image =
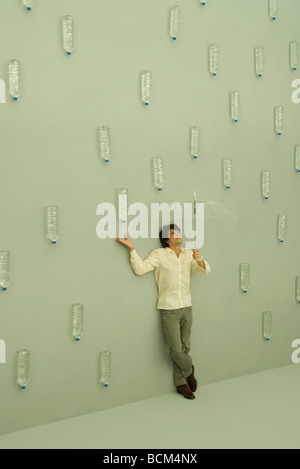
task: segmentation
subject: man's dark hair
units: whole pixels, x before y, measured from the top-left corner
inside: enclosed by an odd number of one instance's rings
[[[169,240],[169,232],[171,229],[180,231],[180,229],[177,225],[173,223],[173,224],[163,226],[162,230],[160,230],[159,235],[160,240],[163,247],[164,248],[165,248],[169,247],[167,241]],[[167,235],[168,237],[166,237]]]

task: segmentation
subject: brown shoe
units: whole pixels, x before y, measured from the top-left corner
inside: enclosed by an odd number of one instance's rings
[[[192,392],[195,392],[197,388],[197,382],[194,375],[194,366],[192,366],[192,374],[187,378],[187,382],[189,387]]]
[[[195,397],[193,393],[191,391],[187,385],[180,385],[178,386],[177,387],[177,391],[178,393],[183,395],[185,399],[194,399]]]

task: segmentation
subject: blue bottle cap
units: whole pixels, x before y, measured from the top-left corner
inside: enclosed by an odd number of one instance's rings
[[[173,40],[176,40],[176,37],[173,37]]]
[[[52,241],[52,244],[56,244],[56,241]]]
[[[296,67],[294,67],[293,70],[296,70]]]
[[[67,55],[71,55],[71,52],[67,52]]]
[[[227,186],[227,189],[230,189],[230,186]]]
[[[104,384],[104,387],[108,387],[108,384]]]
[[[269,199],[269,197],[265,197],[265,199]]]
[[[147,102],[145,102],[145,105],[149,105],[149,103]]]
[[[27,10],[30,11],[31,11],[31,7],[27,7]]]
[[[238,122],[238,120],[234,120],[234,122]]]
[[[213,76],[216,76],[216,73],[213,73]]]
[[[21,389],[25,389],[25,386],[21,386]]]
[[[109,162],[108,158],[106,161],[105,159],[105,162]]]
[[[247,290],[244,290],[244,293],[247,293]]]
[[[5,287],[4,286],[3,291],[6,291],[8,289]]]
[[[271,339],[267,338],[265,339],[268,341]]]
[[[280,135],[281,135],[281,131],[280,133],[277,134]]]
[[[81,339],[77,338],[76,337],[76,341],[79,341]]]
[[[298,172],[300,172],[299,168],[297,171]]]
[[[271,18],[274,20],[277,18],[275,17]]]
[[[197,156],[194,156],[194,159],[197,159]]]
[[[260,77],[262,77],[262,74],[257,75]]]
[[[16,97],[12,98],[15,100],[18,100],[18,98]]]
[[[157,189],[160,191],[163,189],[161,188]]]
[[[285,241],[281,240],[279,241],[282,243]]]

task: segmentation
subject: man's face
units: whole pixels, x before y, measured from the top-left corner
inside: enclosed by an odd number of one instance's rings
[[[169,238],[169,242],[172,244],[180,244],[182,241],[182,237],[180,231],[181,230],[178,230],[170,229]]]

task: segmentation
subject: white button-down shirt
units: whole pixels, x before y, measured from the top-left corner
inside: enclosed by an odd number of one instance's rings
[[[158,294],[157,309],[174,309],[192,306],[190,288],[190,269],[200,274],[210,274],[210,265],[205,260],[205,269],[203,269],[193,257],[192,251],[188,249],[181,249],[181,250],[178,258],[174,250],[167,247],[153,250],[146,259],[142,260],[134,248],[130,253],[130,259],[131,265],[135,273],[140,276],[146,273],[154,270],[154,274],[158,290]]]

